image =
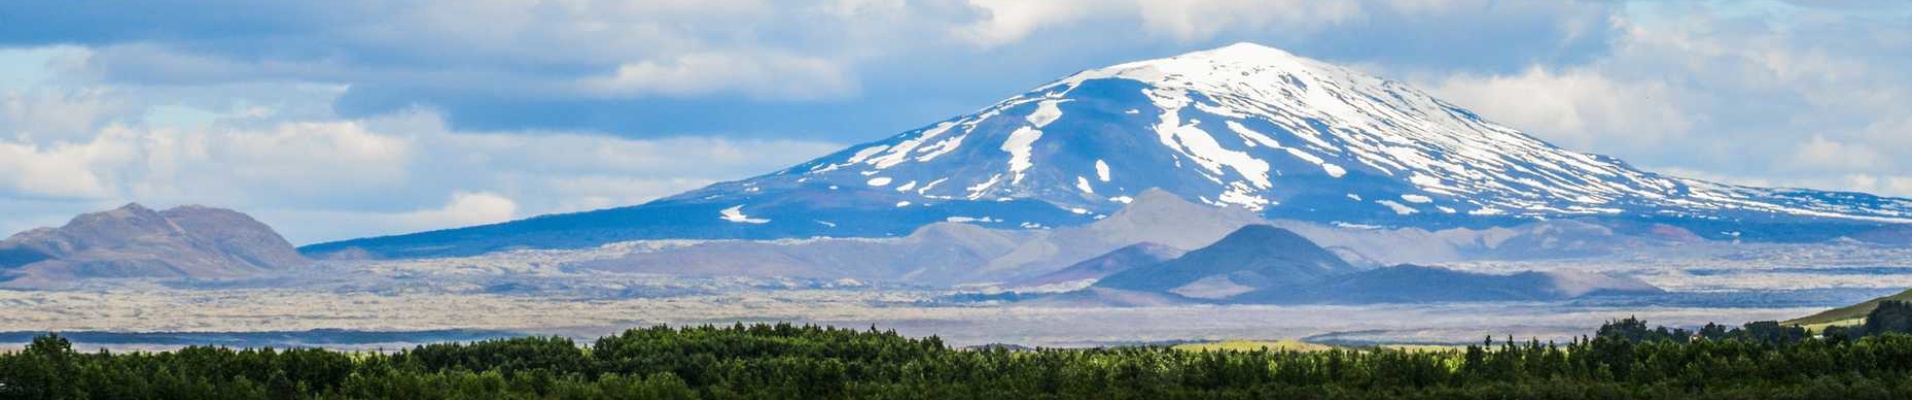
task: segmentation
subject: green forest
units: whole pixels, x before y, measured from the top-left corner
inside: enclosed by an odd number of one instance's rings
[[[536,337],[426,345],[391,353],[193,347],[163,352],[76,352],[68,341],[55,335],[40,336],[24,349],[0,355],[0,399],[1065,399],[1205,399],[1532,398],[1537,399],[1742,398],[1912,398],[1912,337],[1904,333],[1912,307],[1899,303],[1875,309],[1869,319],[1880,321],[1820,335],[1772,322],[1688,330],[1651,327],[1636,318],[1614,321],[1566,344],[1487,338],[1475,345],[1435,351],[1345,347],[1324,351],[1184,351],[1161,347],[1020,350],[998,347],[957,350],[935,337],[913,338],[886,331],[778,324],[634,329],[584,345],[560,337]]]

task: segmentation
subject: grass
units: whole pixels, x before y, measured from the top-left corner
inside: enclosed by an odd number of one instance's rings
[[[1812,333],[1819,333],[1823,332],[1825,328],[1833,326],[1850,326],[1863,325],[1866,319],[1862,318],[1858,318],[1821,323],[1809,324],[1796,324]]]
[[[1465,350],[1466,346],[1448,345],[1409,344],[1408,344],[1392,344],[1388,345],[1381,345],[1377,347],[1392,350],[1397,350],[1411,352],[1440,352],[1458,350]]]
[[[1817,331],[1828,326],[1841,326],[1861,324],[1866,316],[1877,307],[1879,303],[1890,300],[1897,301],[1912,302],[1912,289],[1892,295],[1878,298],[1848,306],[1829,310],[1809,316],[1782,322],[1784,324],[1801,326],[1813,331]]]
[[[1220,351],[1253,351],[1265,349],[1272,351],[1296,351],[1303,352],[1322,351],[1333,349],[1333,346],[1303,342],[1298,340],[1289,339],[1270,341],[1229,340],[1218,342],[1184,344],[1173,346],[1176,350],[1197,352]]]
[[[1196,352],[1215,351],[1254,351],[1258,350],[1312,352],[1348,347],[1310,343],[1292,339],[1281,340],[1227,340],[1218,342],[1192,343],[1173,346],[1175,350]],[[1414,344],[1387,344],[1383,345],[1356,347],[1352,349],[1366,349],[1373,348],[1413,352],[1439,352],[1463,349],[1467,346]]]

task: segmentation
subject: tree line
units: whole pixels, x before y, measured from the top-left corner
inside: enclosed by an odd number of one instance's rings
[[[1873,311],[1866,325],[1820,335],[1766,321],[1729,328],[1713,324],[1695,331],[1654,327],[1633,318],[1609,322],[1593,334],[1561,343],[1489,338],[1478,344],[1446,350],[1397,350],[1381,348],[1341,348],[1325,351],[1183,351],[1162,347],[1015,350],[1005,348],[955,349],[935,337],[913,338],[886,331],[775,324],[636,328],[583,345],[562,337],[533,337],[424,345],[389,354],[341,352],[321,349],[235,349],[199,346],[160,352],[79,352],[57,334],[38,337],[21,351],[0,355],[0,399],[1025,399],[1098,399],[1293,398],[1297,399],[1466,398],[1618,399],[1631,398],[1912,398],[1912,338],[1895,327],[1912,328],[1912,306],[1896,304]]]

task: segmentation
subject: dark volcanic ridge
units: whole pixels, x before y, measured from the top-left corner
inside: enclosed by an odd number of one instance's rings
[[[1661,289],[1629,277],[1568,271],[1526,272],[1508,275],[1482,274],[1428,266],[1403,265],[1361,270],[1296,233],[1266,225],[1249,225],[1206,247],[1188,252],[1181,257],[1148,266],[1130,268],[1102,279],[1086,290],[1058,296],[1060,303],[1092,305],[1141,305],[1172,304],[1178,301],[1263,304],[1302,304],[1321,303],[1346,304],[1501,301],[1548,301],[1607,295],[1645,295],[1665,293]]]

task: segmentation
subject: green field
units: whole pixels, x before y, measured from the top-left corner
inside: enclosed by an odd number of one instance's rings
[[[1215,351],[1255,351],[1259,350],[1280,351],[1300,351],[1304,352],[1323,351],[1336,348],[1332,346],[1304,342],[1292,339],[1269,341],[1239,340],[1229,340],[1218,342],[1184,344],[1173,346],[1176,350],[1200,352]]]
[[[1853,305],[1834,309],[1797,319],[1782,322],[1783,324],[1801,326],[1816,332],[1828,326],[1849,326],[1863,324],[1865,317],[1885,301],[1893,301],[1912,302],[1912,289],[1892,295],[1878,298]]]
[[[1218,342],[1190,343],[1173,346],[1175,350],[1196,352],[1217,351],[1256,351],[1261,350],[1280,351],[1315,352],[1340,348],[1351,349],[1347,347],[1310,343],[1294,339],[1282,339],[1280,340],[1226,340]],[[1412,352],[1435,352],[1463,350],[1466,346],[1413,344],[1385,344],[1381,345],[1360,347]]]

